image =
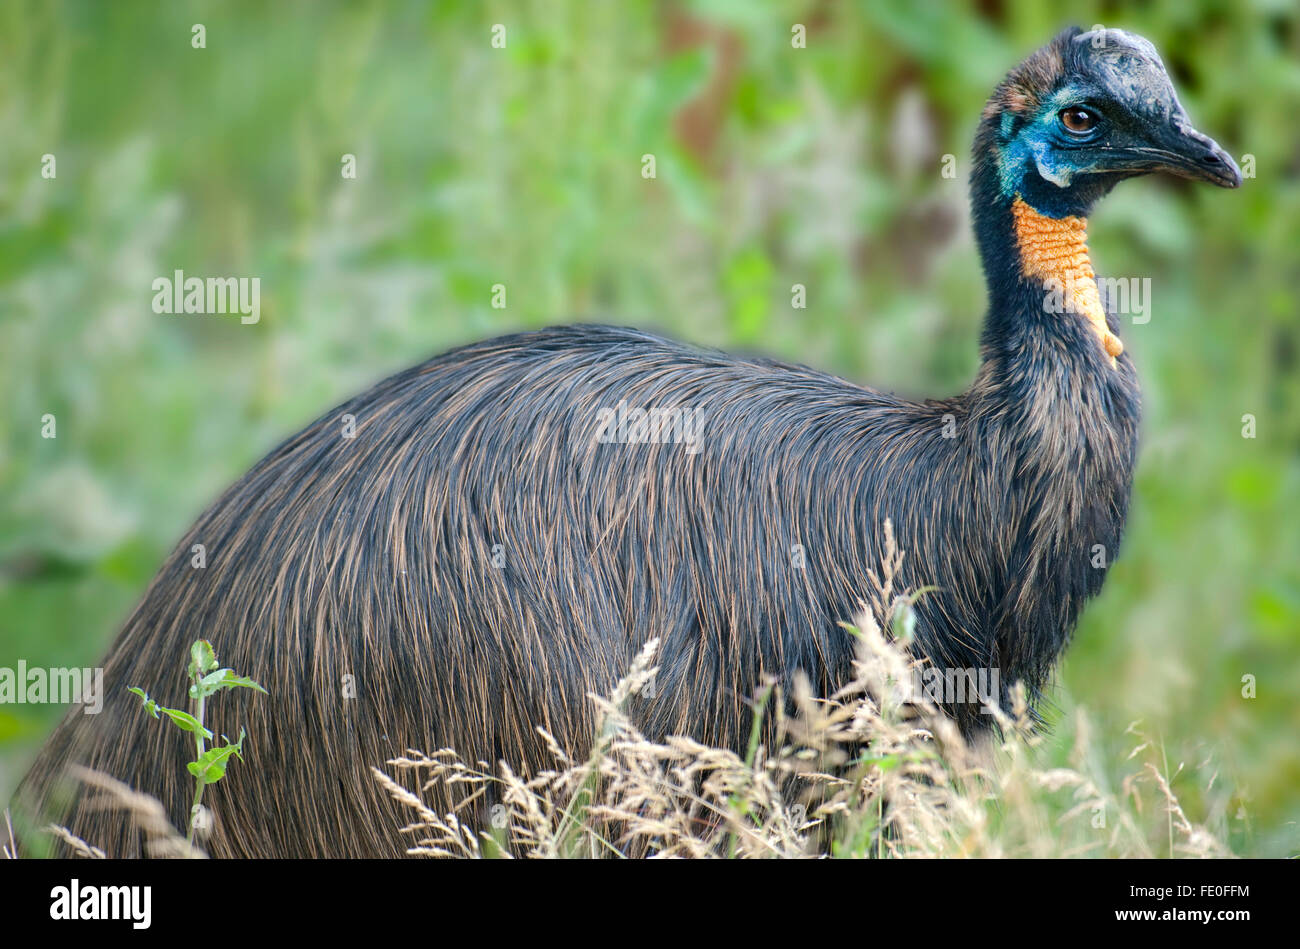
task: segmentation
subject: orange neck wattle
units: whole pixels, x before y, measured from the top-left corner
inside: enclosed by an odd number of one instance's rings
[[[1015,236],[1023,270],[1026,276],[1040,280],[1049,291],[1057,295],[1064,311],[1078,313],[1086,319],[1112,364],[1123,351],[1123,343],[1109,328],[1086,245],[1086,220],[1079,217],[1051,218],[1041,214],[1017,197],[1012,206]]]

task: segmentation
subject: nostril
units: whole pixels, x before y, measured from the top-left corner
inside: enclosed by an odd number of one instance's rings
[[[1211,152],[1202,156],[1201,161],[1208,165],[1216,165],[1221,163],[1220,157],[1216,154]]]

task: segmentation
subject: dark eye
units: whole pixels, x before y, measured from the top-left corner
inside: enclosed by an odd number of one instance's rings
[[[1092,130],[1098,124],[1098,116],[1090,110],[1079,107],[1071,107],[1061,111],[1060,118],[1063,125],[1070,131],[1074,133],[1085,133]]]

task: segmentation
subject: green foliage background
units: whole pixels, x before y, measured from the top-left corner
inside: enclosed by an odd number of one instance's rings
[[[1086,705],[1095,748],[1120,784],[1134,720],[1162,743],[1183,805],[1225,834],[1238,854],[1295,855],[1300,804],[1300,400],[1297,289],[1300,267],[1300,10],[1292,0],[1170,0],[1158,3],[684,2],[546,3],[3,3],[0,19],[0,667],[93,665],[181,532],[241,472],[303,423],[379,378],[454,345],[506,331],[572,321],[628,322],[708,345],[767,352],[911,395],[953,394],[973,377],[985,294],[965,210],[969,144],[982,103],[1007,68],[1066,24],[1119,26],[1145,34],[1160,48],[1194,122],[1257,170],[1238,193],[1150,179],[1121,186],[1092,220],[1094,258],[1102,274],[1152,278],[1152,320],[1124,331],[1145,382],[1145,437],[1126,545],[1101,597],[1087,612],[1062,670],[1055,739],[1066,756]],[[261,276],[262,320],[153,314],[151,281],[178,268],[190,275]],[[0,705],[0,800],[7,796],[60,708]],[[808,309],[790,308],[791,284],[807,284]],[[807,24],[808,49],[791,49],[791,24]],[[58,438],[40,438],[42,414],[57,415]],[[492,284],[508,286],[508,308],[490,307]],[[357,155],[357,180],[339,176],[344,153]],[[191,49],[191,24],[205,24],[207,49]],[[490,47],[493,23],[507,25],[507,49]],[[57,179],[40,177],[43,154],[57,156]],[[657,156],[657,179],[641,178],[643,154]],[[1244,414],[1256,416],[1258,438],[1242,438]],[[943,155],[956,155],[957,178],[942,177]],[[1257,677],[1257,698],[1242,698],[1245,675]]]

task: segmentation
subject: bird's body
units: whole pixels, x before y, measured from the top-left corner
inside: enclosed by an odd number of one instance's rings
[[[980,371],[970,390],[950,400],[909,401],[798,366],[698,350],[634,330],[588,326],[544,330],[467,346],[395,376],[327,414],[272,452],[203,515],[168,560],[105,661],[106,709],[97,718],[71,714],[47,745],[25,791],[43,801],[62,763],[87,763],[160,797],[173,813],[185,813],[184,740],[145,716],[125,688],[144,685],[163,704],[184,706],[183,658],[193,638],[210,638],[223,663],[264,683],[270,694],[214,703],[214,730],[250,732],[246,769],[209,790],[220,823],[210,849],[221,855],[386,855],[400,853],[397,815],[367,769],[408,748],[454,747],[463,757],[527,770],[552,763],[534,726],[544,726],[571,755],[585,754],[596,728],[588,692],[607,693],[648,638],[661,639],[654,696],[633,703],[634,719],[652,738],[679,732],[719,745],[741,748],[752,724],[748,702],[767,675],[788,681],[802,672],[822,691],[846,679],[853,643],[840,624],[852,620],[882,553],[886,520],[905,553],[900,584],[933,589],[917,600],[917,653],[939,668],[996,670],[1000,702],[1017,680],[1037,695],[1119,545],[1136,457],[1139,399],[1134,367],[1092,283],[1078,208],[1040,200],[1029,186],[1006,187],[1006,169],[978,141],[972,204],[990,292]],[[71,827],[112,852],[137,852],[138,840],[117,822],[81,809],[70,814]],[[985,724],[978,699],[948,707],[967,734]],[[1002,113],[987,113],[982,135],[1006,135]],[[193,544],[207,548],[207,568],[191,567]],[[1044,306],[1057,282],[1065,307]]]

